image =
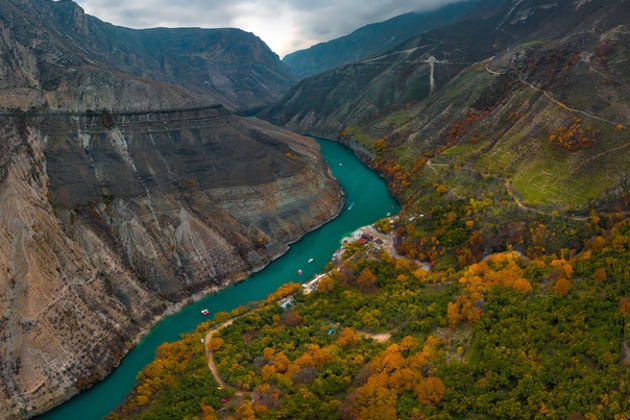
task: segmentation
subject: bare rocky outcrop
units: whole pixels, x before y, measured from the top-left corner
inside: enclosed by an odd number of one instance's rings
[[[231,110],[246,110],[260,107],[275,101],[289,89],[295,78],[264,42],[254,35],[238,29],[160,28],[138,30],[111,25],[85,13],[76,3],[68,0],[0,0],[0,105],[27,108],[32,106],[79,110],[92,109],[150,109],[198,105],[219,102]]]
[[[264,122],[234,116],[220,106],[143,113],[67,112],[14,113],[2,116],[0,183],[0,322],[0,418],[22,418],[44,411],[106,375],[159,316],[197,293],[218,289],[239,280],[283,253],[291,241],[336,215],[342,200],[341,192],[324,163],[314,141],[280,130]]]

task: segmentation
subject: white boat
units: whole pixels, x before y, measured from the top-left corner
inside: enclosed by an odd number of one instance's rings
[[[308,261],[308,263],[312,263],[314,260],[314,258],[310,258]]]
[[[297,271],[298,275],[300,275],[304,272],[300,269]]]
[[[209,314],[209,310],[207,309],[203,309],[202,311],[201,309],[201,313],[203,316],[207,316]]]

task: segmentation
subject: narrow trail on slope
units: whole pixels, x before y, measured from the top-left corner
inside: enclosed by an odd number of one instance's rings
[[[609,120],[598,116],[586,111],[571,107],[553,97],[548,91],[540,88],[525,80],[519,75],[519,81],[534,90],[541,93],[551,101],[560,107],[570,112],[574,113],[578,113],[593,119],[610,124],[617,126],[618,125],[623,125],[623,123]],[[494,57],[490,57],[482,62],[486,71],[492,75],[497,76],[503,75],[506,73],[497,72],[492,70],[488,67],[488,63],[492,61]]]
[[[605,154],[619,150],[620,150],[629,146],[630,146],[630,142],[628,142],[618,147],[607,150],[600,153],[582,161],[570,174],[572,174],[579,170],[585,164],[600,157]]]
[[[530,207],[525,205],[518,199],[514,193],[514,187],[510,184],[508,180],[505,180],[505,186],[507,191],[510,196],[514,201],[518,207],[524,210],[547,216],[554,216],[552,213],[546,212],[542,210]],[[571,220],[584,222],[583,221],[588,221],[588,217],[584,216],[572,216],[556,215],[559,217]]]
[[[504,182],[505,187],[509,195],[518,207],[523,210],[532,212],[543,215],[550,216],[555,216],[551,213],[532,207],[527,206],[522,203],[514,193],[514,188],[506,178]],[[444,182],[443,178],[435,168],[434,166],[445,167],[450,167],[446,164],[433,164],[429,158],[426,163],[426,166],[430,169],[439,177],[442,182]],[[577,221],[584,221],[588,220],[588,216],[570,216],[562,215],[558,214],[557,217]],[[454,195],[459,198],[463,198],[453,191],[455,190],[445,184]]]
[[[208,367],[218,384],[223,388],[233,390],[235,396],[244,397],[247,395],[251,396],[251,393],[242,391],[231,386],[225,382],[219,374],[214,358],[213,350],[210,345],[211,340],[214,334],[224,327],[231,325],[234,321],[243,316],[243,315],[231,319],[219,325],[207,332],[204,341],[205,353],[208,359]]]
[[[570,107],[556,99],[547,91],[543,89],[539,88],[528,82],[523,79],[519,75],[519,81],[524,84],[537,91],[540,92],[550,100],[562,108],[570,112],[577,113],[581,114],[590,118],[616,126],[622,124],[620,123],[605,119],[585,111]]]

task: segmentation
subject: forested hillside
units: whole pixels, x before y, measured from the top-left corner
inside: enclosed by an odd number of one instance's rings
[[[431,218],[408,219],[384,220],[375,226],[393,237],[402,249],[429,249],[414,256],[421,258],[442,253],[458,242],[463,243],[456,256],[461,268],[435,266],[427,273],[411,256],[392,256],[374,244],[354,243],[346,246],[342,259],[331,265],[312,293],[305,293],[300,285],[290,283],[258,305],[217,314],[214,321],[199,325],[195,333],[174,344],[165,344],[158,352],[158,357],[139,377],[140,381],[126,405],[110,418],[168,418],[172,415],[206,418],[342,418],[346,419],[449,418],[623,418],[630,413],[626,384],[630,378],[627,324],[630,320],[630,227],[622,215],[591,215],[585,222],[532,214],[522,218],[521,244],[530,244],[527,255],[513,251],[494,253],[471,264],[463,264],[468,251],[473,255],[490,227],[484,220],[497,210],[498,200],[452,202],[443,196],[436,198]],[[217,383],[207,366],[208,354],[217,367],[222,386]],[[292,294],[295,302],[284,310],[277,299]],[[200,339],[205,336],[206,357]],[[513,205],[504,204],[523,216]]]
[[[560,2],[551,8],[546,2],[530,0],[522,2],[485,1],[465,20],[416,37],[387,52],[302,81],[278,104],[262,115],[269,120],[294,131],[338,139],[356,149],[367,150],[366,161],[397,182],[410,182],[408,190],[415,197],[427,178],[439,173],[439,179],[463,196],[494,179],[498,182],[508,182],[509,190],[524,204],[552,211],[586,214],[593,205],[598,209],[618,205],[627,206],[627,197],[630,126],[630,82],[627,61],[630,56],[630,39],[628,35],[629,7],[622,1]],[[440,169],[458,167],[456,171]]]
[[[175,358],[166,351],[141,375],[137,388],[111,418],[160,418],[168,415],[167,405],[182,407],[182,416],[210,419],[544,419],[630,419],[630,350],[628,346],[630,319],[630,146],[629,9],[625,1],[486,1],[463,21],[413,38],[387,52],[302,81],[277,105],[263,114],[272,121],[297,131],[332,137],[348,146],[387,179],[391,190],[404,206],[400,215],[375,222],[374,228],[385,241],[367,240],[346,244],[341,257],[332,261],[312,288],[289,284],[263,302],[220,314],[183,340],[198,357],[195,371],[186,357]],[[213,385],[190,387],[183,380],[191,373]],[[215,375],[202,361],[216,367]]]

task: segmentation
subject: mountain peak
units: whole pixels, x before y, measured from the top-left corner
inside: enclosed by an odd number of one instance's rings
[[[49,106],[70,109],[132,109],[149,98],[155,108],[167,103],[186,106],[221,102],[229,109],[242,111],[263,106],[276,100],[287,91],[295,80],[288,69],[260,38],[239,29],[157,28],[136,30],[112,25],[86,14],[80,6],[69,0],[56,1],[44,0],[0,0],[0,17],[8,31],[4,48],[8,53],[8,60],[0,65],[0,100],[4,99],[3,106],[16,106],[24,108]]]

